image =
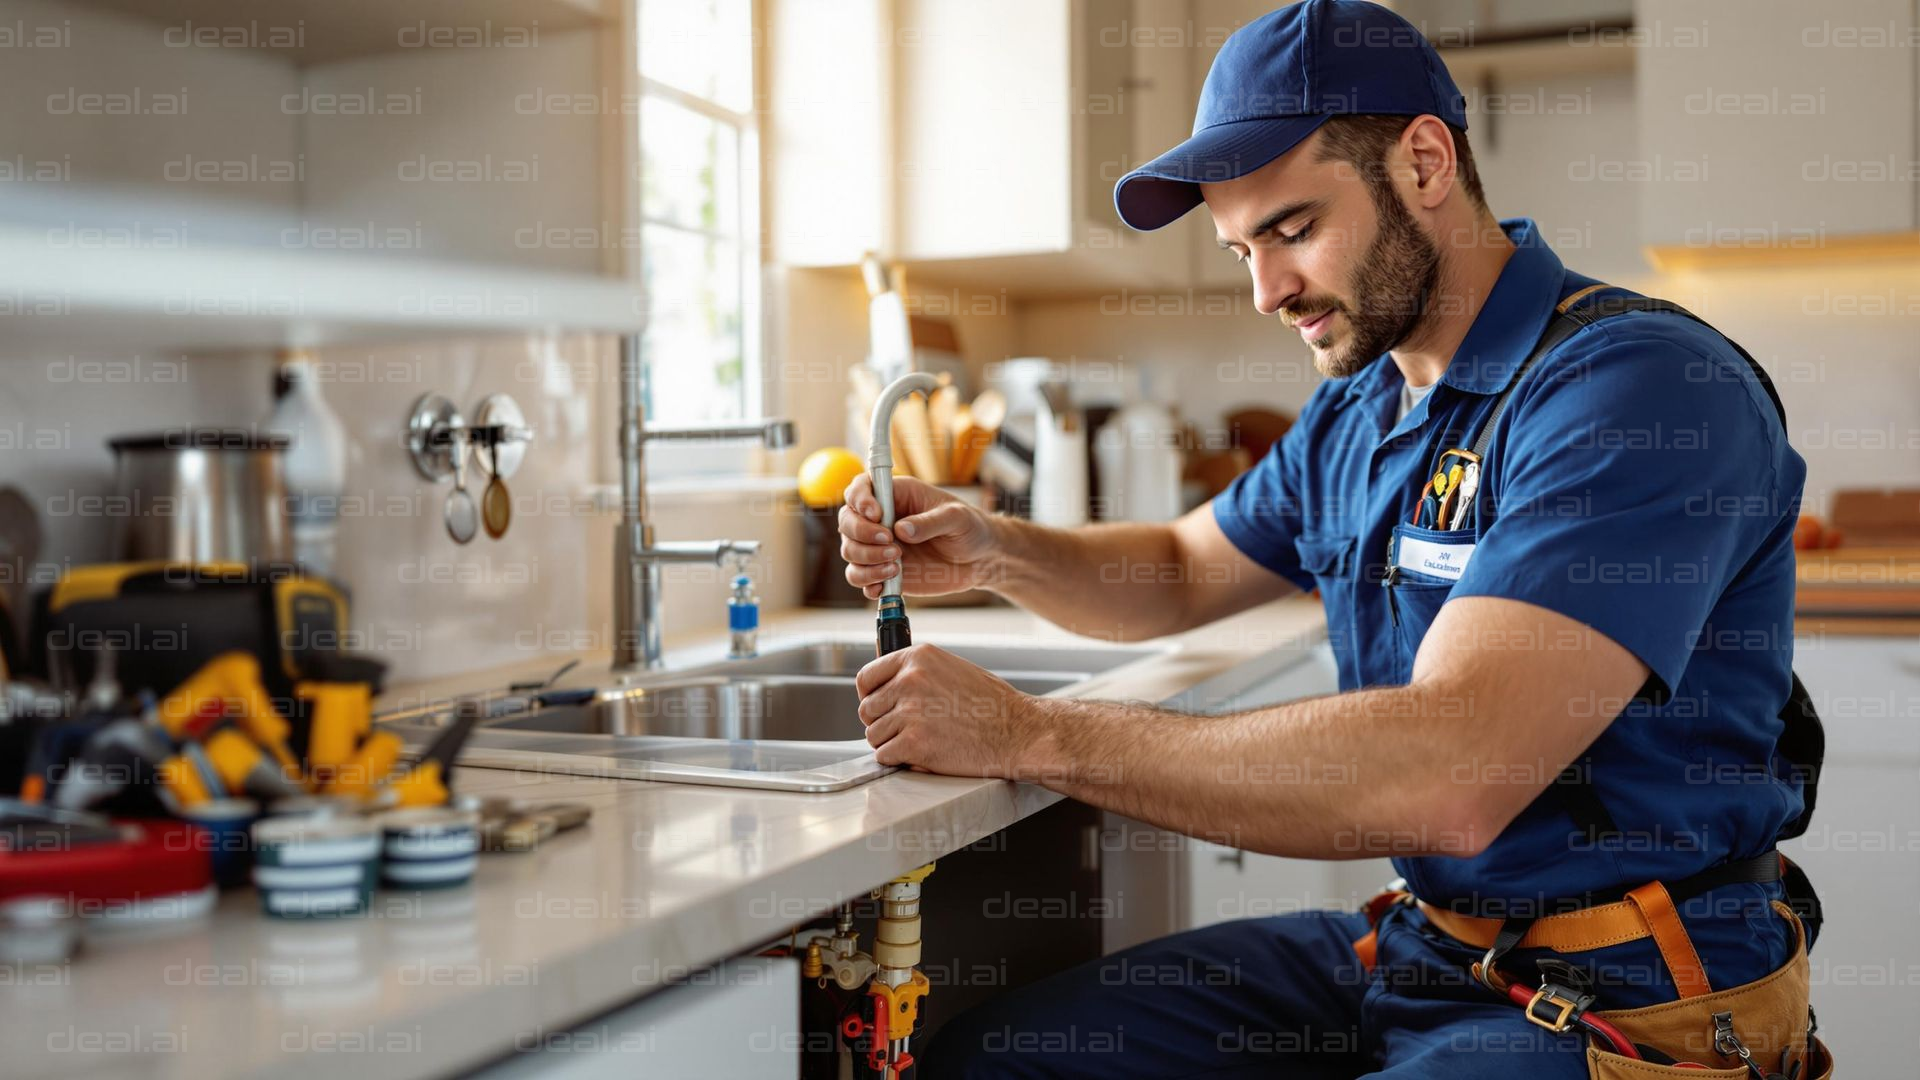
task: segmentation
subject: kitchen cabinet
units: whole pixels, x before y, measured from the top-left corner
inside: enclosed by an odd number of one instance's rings
[[[1642,130],[1639,165],[1650,177],[1641,187],[1641,216],[1646,244],[1694,249],[1818,249],[1831,237],[1914,230],[1919,187],[1911,163],[1916,159],[1915,0],[1852,0],[1844,5],[1795,3],[1790,0],[1703,0],[1679,7],[1640,0],[1636,5],[1640,48],[1638,96]]]
[[[1285,858],[1248,851],[1228,843],[1187,837],[1109,813],[1101,836],[1103,896],[1112,915],[1105,925],[1104,947],[1110,952],[1172,933],[1236,919],[1263,917],[1317,909],[1356,911],[1396,876],[1388,859],[1369,859],[1336,862]],[[1329,694],[1337,690],[1337,672],[1329,645],[1323,642],[1303,650],[1297,661],[1283,666],[1274,676],[1220,700],[1181,699],[1173,707],[1201,713],[1227,713]],[[1259,782],[1246,763],[1221,762],[1218,774],[1221,784],[1238,785]]]
[[[1181,889],[1176,909],[1178,929],[1189,929],[1241,918],[1263,917],[1317,909],[1356,911],[1397,876],[1385,858],[1336,862],[1285,858],[1252,852],[1222,843],[1194,840],[1187,843],[1177,876]],[[1214,711],[1234,712],[1334,693],[1338,687],[1337,667],[1329,644],[1316,645],[1304,662],[1285,669],[1274,678],[1243,691]],[[1259,775],[1236,776],[1237,764],[1222,763],[1222,782],[1244,784],[1261,782]],[[1299,782],[1340,782],[1337,763],[1328,763],[1334,774],[1315,768],[1316,775],[1300,774]]]
[[[1209,70],[1222,45],[1234,31],[1275,9],[1268,0],[1192,0],[1193,26],[1188,91],[1190,128],[1192,107],[1196,105]],[[1201,207],[1167,229],[1179,233],[1189,253],[1192,286],[1197,289],[1243,291],[1251,297],[1250,271],[1230,253],[1220,249],[1210,213]]]
[[[1188,48],[1164,34],[1183,34],[1187,0],[984,0],[960,5],[937,0],[831,0],[831,39],[796,0],[772,0],[774,167],[772,242],[777,260],[794,266],[852,266],[868,248],[911,264],[919,281],[1036,293],[1105,285],[1178,286],[1188,282],[1188,250],[1173,233],[1137,234],[1121,225],[1112,207],[1112,187],[1121,175],[1183,139],[1191,123]],[[845,39],[883,41],[872,51],[845,48]]]
[[[637,1076],[682,1077],[710,1076],[755,1080],[790,1080],[798,1075],[801,1044],[799,962],[790,958],[751,957],[728,961],[712,968],[692,972],[687,980],[566,1031],[547,1033],[540,1042],[500,1064],[477,1074],[484,1080],[622,1080]]]
[[[1811,953],[1812,1003],[1819,1015],[1823,1037],[1853,1060],[1848,1069],[1868,1076],[1910,1073],[1911,1026],[1906,1007],[1912,995],[1888,990],[1909,985],[1920,950],[1920,923],[1914,919],[1914,897],[1920,894],[1920,829],[1913,817],[1920,804],[1920,643],[1911,637],[1856,637],[1824,635],[1796,639],[1794,664],[1823,720],[1828,745],[1818,804],[1806,835],[1782,846],[1806,871],[1823,901],[1827,921]]]
[[[1571,27],[1602,26],[1627,22],[1632,17],[1633,0],[1399,0],[1391,6],[1441,47],[1469,47],[1477,43],[1502,40],[1539,31],[1551,33]]]
[[[634,0],[488,0],[455,6],[428,0],[346,5],[297,0],[263,12],[242,0],[201,0],[183,5],[151,0],[0,0],[0,26],[37,47],[10,49],[0,79],[7,100],[34,104],[0,116],[8,192],[0,208],[0,325],[7,342],[192,351],[403,339],[454,332],[631,331],[645,323],[624,230],[638,127],[628,100]],[[89,63],[76,69],[72,51],[83,46]]]
[[[891,126],[892,20],[889,0],[763,0],[770,48],[764,63],[767,111],[763,121],[767,167],[762,193],[771,259],[791,267],[857,266],[864,251],[891,252],[894,195]]]
[[[1526,100],[1532,94],[1586,91],[1584,83],[1561,87],[1557,80],[1579,80],[1632,71],[1632,48],[1604,47],[1628,35],[1621,29],[1632,15],[1631,0],[1411,0],[1391,5],[1430,38],[1466,98],[1476,149],[1483,161],[1498,144],[1497,129],[1508,118],[1487,105],[1495,93]],[[1232,32],[1274,9],[1272,0],[1192,0],[1190,79],[1187,107],[1190,113],[1218,51]],[[1190,254],[1191,288],[1252,294],[1248,271],[1232,255],[1219,249],[1210,216],[1200,209],[1168,229],[1182,233]]]
[[[1183,874],[1184,888],[1178,923],[1180,929],[1191,929],[1239,919],[1266,917],[1315,910],[1358,911],[1397,876],[1387,859],[1374,859],[1345,862],[1292,859],[1255,853],[1197,840],[1188,851]]]

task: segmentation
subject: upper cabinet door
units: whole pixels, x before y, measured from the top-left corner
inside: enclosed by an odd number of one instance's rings
[[[895,11],[893,139],[896,151],[897,255],[910,259],[942,259],[1066,250],[1076,240],[1072,4],[1067,0],[897,0]]]
[[[1189,70],[1189,130],[1191,125],[1191,114],[1214,60],[1227,38],[1236,30],[1283,5],[1266,0],[1192,0],[1191,63]],[[1252,292],[1249,271],[1230,253],[1220,249],[1211,215],[1203,206],[1168,228],[1183,234],[1190,257],[1195,288]]]
[[[1650,178],[1642,187],[1641,210],[1646,243],[1690,247],[1811,247],[1835,235],[1912,230],[1916,227],[1916,187],[1910,163],[1915,160],[1915,0],[1851,0],[1843,4],[1769,0],[1696,0],[1684,5],[1639,0],[1634,31],[1642,37],[1638,89],[1643,165]]]
[[[864,251],[888,251],[892,248],[893,168],[889,132],[892,119],[892,24],[885,0],[768,0],[766,22],[773,47],[766,50],[764,109],[769,171],[764,190],[771,258],[790,266],[848,266],[858,264]]]
[[[1115,286],[1176,287],[1188,284],[1189,253],[1173,229],[1143,236],[1120,225],[1111,193],[1121,175],[1185,138],[1191,114],[1184,0],[771,0],[774,50],[770,126],[775,136],[772,241],[776,259],[791,265],[852,264],[869,248],[917,267],[923,280],[1032,292],[1072,291]],[[837,12],[829,32],[813,29],[816,3]],[[857,46],[868,38],[880,44],[872,53]]]

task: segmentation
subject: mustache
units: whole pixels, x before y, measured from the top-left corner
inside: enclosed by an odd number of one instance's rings
[[[1333,303],[1325,303],[1313,306],[1304,306],[1281,309],[1278,313],[1284,324],[1291,329],[1303,323],[1312,321],[1326,314],[1342,310],[1341,304]]]

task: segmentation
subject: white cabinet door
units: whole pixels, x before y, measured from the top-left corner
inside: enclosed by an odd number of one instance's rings
[[[1099,285],[1183,287],[1189,280],[1189,252],[1181,233],[1137,234],[1121,225],[1112,208],[1112,186],[1126,171],[1184,139],[1193,110],[1185,20],[1189,0],[820,0],[820,12],[800,0],[769,0],[771,35],[780,46],[770,59],[770,228],[777,260],[794,267],[852,264],[867,249],[915,265],[926,282],[1045,291]]]
[[[1339,862],[1285,858],[1251,852],[1219,843],[1189,839],[1181,851],[1176,925],[1183,930],[1236,919],[1272,916],[1310,910],[1357,911],[1396,876],[1387,859],[1371,859]],[[1308,662],[1285,667],[1277,676],[1243,690],[1217,708],[1222,712],[1238,711],[1333,693],[1338,687],[1337,667],[1330,646],[1323,642],[1311,648]],[[1230,771],[1220,773],[1223,781],[1230,782],[1235,778]]]
[[[1358,911],[1396,876],[1388,860],[1376,859],[1342,862],[1292,859],[1254,853],[1196,840],[1188,853],[1185,894],[1181,920],[1183,930],[1237,919],[1267,917],[1315,910]]]
[[[1648,244],[1696,247],[1812,247],[1831,235],[1915,229],[1915,17],[1914,0],[1850,0],[1843,4],[1811,4],[1790,0],[1699,0],[1683,5],[1640,0],[1636,5],[1637,30],[1646,40],[1638,67],[1643,164],[1653,178],[1641,188],[1643,235]]]
[[[909,259],[942,259],[1064,250],[1074,241],[1071,3],[1067,0],[899,0],[895,7],[894,98],[895,173],[898,202],[897,255]]]
[[[793,1080],[799,1073],[799,998],[801,983],[798,961],[790,958],[742,957],[699,971],[686,982],[658,991],[630,1005],[546,1039],[541,1045],[480,1073],[484,1080],[629,1080],[636,1077],[725,1077],[731,1080]]]
[[[1196,106],[1215,57],[1232,32],[1282,6],[1267,0],[1192,0],[1192,29],[1190,35],[1190,102]],[[1188,251],[1195,289],[1242,292],[1251,298],[1252,288],[1249,273],[1231,254],[1219,248],[1212,217],[1203,206],[1169,228],[1182,233]]]
[[[1811,955],[1812,1003],[1819,1015],[1824,1039],[1846,1057],[1848,1074],[1874,1076],[1911,1075],[1912,1027],[1908,1014],[1914,978],[1920,974],[1920,922],[1915,916],[1920,887],[1920,675],[1920,641],[1911,638],[1823,637],[1796,639],[1794,664],[1824,722],[1828,750],[1816,809],[1807,834],[1782,846],[1807,872],[1824,905],[1827,922]]]
[[[891,127],[891,21],[885,0],[769,0],[767,22],[770,37],[779,47],[768,50],[766,142],[771,171],[764,192],[773,258],[788,266],[843,266],[857,264],[864,252],[890,250],[893,206]]]

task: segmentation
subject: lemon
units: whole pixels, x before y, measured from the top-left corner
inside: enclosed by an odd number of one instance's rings
[[[830,447],[814,452],[803,461],[798,473],[798,492],[804,503],[811,507],[832,507],[842,503],[845,489],[864,469],[862,461],[855,453],[843,447]]]

